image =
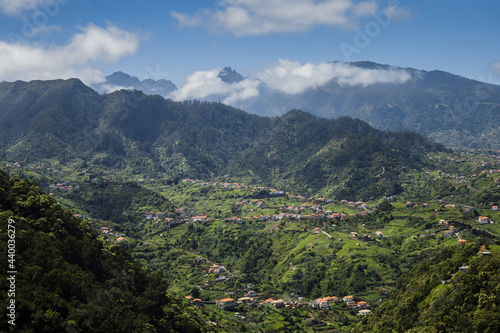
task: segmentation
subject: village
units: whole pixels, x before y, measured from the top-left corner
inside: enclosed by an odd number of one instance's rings
[[[187,178],[180,181],[181,184],[203,187],[215,187],[225,191],[234,191],[245,196],[232,203],[239,211],[237,215],[224,217],[219,214],[210,217],[208,212],[198,212],[192,208],[184,208],[180,207],[170,212],[165,212],[148,210],[143,212],[144,219],[153,221],[157,225],[165,225],[171,229],[187,223],[209,223],[222,218],[226,223],[234,223],[241,225],[248,223],[286,220],[339,221],[346,221],[350,218],[367,216],[373,213],[379,204],[369,205],[360,201],[339,200],[302,196],[264,186],[248,185],[236,182],[212,181],[197,180]],[[459,176],[438,170],[434,171],[430,170],[424,171],[423,175],[433,181],[440,179],[448,179],[455,180],[457,184],[473,180],[479,176],[484,175],[500,187],[499,179],[500,170],[491,169],[467,176]],[[59,183],[52,183],[47,186],[50,196],[62,199],[66,193],[80,190],[82,186],[89,186],[98,179],[89,179],[83,183],[70,176],[71,180],[62,178]],[[73,174],[76,170],[66,170],[62,171],[54,167],[40,166],[23,166],[18,162],[5,164],[6,169],[21,170],[27,170],[41,174],[45,172],[57,177]],[[469,156],[469,151],[465,150],[457,157],[443,157],[447,162],[456,163],[470,162],[483,167],[498,165],[493,162],[485,162]],[[493,213],[498,211],[498,205],[487,207],[477,207],[449,202],[439,201],[439,206],[448,209],[457,209],[467,213],[476,208],[480,208],[484,213],[487,209]],[[116,244],[127,240],[126,234],[113,232],[112,227],[94,223],[93,227],[98,230]],[[136,183],[142,186],[160,187],[168,178],[146,180],[139,178]],[[477,217],[478,229],[483,225],[494,224],[496,220],[486,214]],[[408,208],[427,208],[431,205],[427,202],[415,203],[409,201],[404,204]],[[276,207],[273,198],[282,198],[293,204]],[[442,234],[446,237],[456,236],[456,227],[452,225]],[[103,181],[110,181],[114,174],[108,171],[101,171]],[[83,212],[76,212],[75,217],[87,219],[87,215]],[[383,198],[391,202],[396,201],[393,196]],[[377,231],[374,236],[380,236],[381,232]],[[259,213],[265,211],[274,213]]]
[[[471,232],[498,233],[497,223],[500,219],[498,203],[487,206],[454,202],[452,197],[442,200],[419,201],[397,195],[390,195],[375,201],[365,201],[295,195],[288,192],[254,183],[250,186],[240,181],[208,181],[186,178],[173,182],[167,177],[139,177],[127,180],[137,187],[161,193],[172,201],[172,209],[163,211],[157,206],[151,205],[134,212],[141,234],[126,232],[111,221],[104,221],[81,210],[73,210],[74,216],[90,224],[110,246],[123,246],[133,250],[143,262],[149,261],[148,254],[160,248],[184,256],[183,261],[174,261],[173,265],[181,264],[172,283],[173,291],[198,309],[215,308],[241,321],[251,321],[249,314],[268,309],[279,312],[288,309],[302,311],[313,320],[323,313],[349,313],[350,318],[361,317],[369,314],[389,292],[382,284],[379,293],[349,291],[330,294],[326,292],[300,294],[295,288],[283,287],[282,282],[291,280],[296,269],[295,264],[283,268],[284,275],[277,280],[274,288],[267,288],[265,282],[256,279],[251,283],[241,283],[245,278],[240,268],[234,269],[234,263],[223,263],[206,259],[218,257],[210,254],[202,242],[190,239],[199,248],[195,251],[186,247],[187,242],[180,248],[174,249],[185,235],[192,235],[191,231],[213,227],[217,230],[232,230],[234,236],[240,231],[262,232],[262,237],[274,237],[279,231],[294,236],[303,248],[296,253],[317,247],[338,253],[349,258],[368,253],[388,241],[404,238],[404,243],[422,240],[435,244],[443,243],[461,246],[467,243],[467,234]],[[49,174],[52,181],[44,183],[49,196],[67,205],[71,193],[91,193],[104,183],[116,187],[121,187],[120,177],[108,171],[94,173],[95,177],[80,178],[73,176],[76,171],[37,167],[24,167],[19,163],[9,164],[10,170],[15,170]],[[498,164],[477,163],[485,169],[467,176],[455,174],[449,170],[415,170],[405,185],[405,190],[411,190],[416,178],[431,182],[445,181],[456,186],[472,184],[478,180],[484,185],[500,187]],[[383,202],[392,206],[391,220],[378,227],[365,225],[373,222]],[[419,221],[426,228],[410,229],[411,221]],[[166,262],[159,260],[151,264],[161,268]],[[482,249],[477,255],[489,255],[489,251]],[[452,158],[447,158],[446,163],[460,163]],[[443,284],[450,283],[448,278]]]
[[[197,307],[201,307],[207,304],[214,304],[221,309],[227,311],[244,311],[245,307],[256,308],[268,306],[278,309],[287,308],[298,309],[306,306],[310,310],[321,310],[328,309],[336,304],[353,311],[359,316],[363,316],[370,313],[370,305],[360,297],[356,297],[348,295],[342,297],[328,296],[317,298],[313,300],[308,300],[293,293],[291,295],[285,294],[282,298],[276,299],[270,298],[265,293],[255,291],[256,285],[249,283],[244,291],[240,291],[228,292],[231,294],[243,294],[237,299],[226,297],[216,300],[204,301],[200,298],[189,295],[184,298]],[[214,263],[198,255],[192,262],[196,265],[201,266],[201,272],[206,278],[210,275],[219,276],[211,281],[206,281],[198,288],[202,289],[218,283],[227,280],[227,275],[235,276],[223,266],[217,263]],[[207,271],[206,265],[210,265]],[[244,317],[239,318],[244,320]]]

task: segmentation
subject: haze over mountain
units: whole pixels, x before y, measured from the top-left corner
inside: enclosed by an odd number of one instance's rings
[[[281,117],[269,118],[250,114],[219,103],[174,102],[157,95],[150,96],[138,91],[121,90],[110,94],[100,95],[77,79],[65,80],[0,83],[0,159],[35,163],[50,159],[82,166],[88,164],[119,168],[131,173],[166,172],[169,176],[211,177],[229,174],[254,177],[287,189],[298,188],[305,192],[336,195],[369,197],[392,194],[399,191],[398,176],[404,168],[421,167],[423,153],[444,148],[412,133],[384,133],[374,129],[362,121],[346,118],[335,120],[320,119],[301,111],[292,111]]]
[[[119,71],[105,77],[106,81],[103,83],[94,85],[93,87],[100,92],[105,93],[121,89],[129,89],[140,90],[147,94],[152,95],[156,94],[166,96],[177,89],[176,85],[169,80],[161,79],[157,80],[149,79],[140,80],[136,77]]]
[[[220,101],[251,113],[268,116],[277,116],[297,108],[325,118],[336,118],[340,116],[349,116],[359,118],[382,130],[415,131],[431,139],[449,146],[500,149],[500,86],[472,80],[441,71],[424,71],[411,68],[402,68],[368,62],[345,63],[337,62],[302,65],[298,63],[283,61],[279,65],[263,72],[246,78],[227,68],[217,74],[213,71],[201,72],[189,78],[185,85],[169,96],[176,100],[193,99]],[[230,73],[235,79],[228,81],[226,73]]]
[[[245,77],[229,66],[221,70],[199,71],[188,78],[186,83],[178,89],[170,80],[140,80],[125,73],[117,72],[107,77],[106,83],[95,87],[98,91],[103,92],[126,88],[140,90],[147,94],[157,94],[180,101],[192,99],[221,102],[251,113],[266,116],[279,116],[293,109],[299,109],[321,117],[334,119],[343,116],[355,117],[366,121],[376,128],[383,130],[417,132],[433,140],[452,147],[462,147],[500,149],[500,90],[499,86],[469,79],[441,71],[424,71],[411,68],[401,68],[369,62],[346,63],[338,62],[301,64],[282,60],[279,65],[252,76]]]

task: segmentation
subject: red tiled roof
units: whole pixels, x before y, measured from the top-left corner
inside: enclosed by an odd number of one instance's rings
[[[229,298],[225,298],[218,301],[221,302],[227,302],[234,301],[234,299]]]

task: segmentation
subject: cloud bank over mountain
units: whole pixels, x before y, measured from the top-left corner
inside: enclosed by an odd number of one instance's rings
[[[215,69],[207,71],[198,71],[189,76],[185,84],[178,90],[168,96],[175,100],[202,99],[212,99],[216,98],[228,104],[239,102],[260,95],[260,90],[265,88],[288,94],[299,94],[309,89],[321,86],[331,81],[336,81],[339,85],[352,86],[366,86],[379,83],[391,83],[398,84],[403,83],[411,78],[411,74],[404,70],[395,68],[383,69],[372,69],[362,68],[339,62],[331,63],[332,62],[309,63],[301,64],[300,62],[281,59],[278,64],[259,73],[250,76],[238,82],[229,83],[224,81],[219,77],[220,69]]]

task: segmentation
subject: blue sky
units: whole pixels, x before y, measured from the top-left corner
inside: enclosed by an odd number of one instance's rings
[[[429,1],[389,0],[219,0],[184,1],[166,0],[0,0],[0,81],[43,79],[78,77],[88,84],[98,83],[107,75],[120,70],[143,79],[147,78],[172,80],[179,88],[193,82],[195,78],[208,77],[227,65],[248,77],[255,77],[272,82],[271,76],[287,71],[322,75],[325,61],[370,61],[397,66],[428,70],[438,69],[485,82],[500,84],[500,0],[490,0],[478,2],[458,0]],[[252,94],[252,82],[238,93]],[[200,97],[187,88],[187,92],[180,97]],[[338,75],[339,69],[326,68],[333,75]]]

